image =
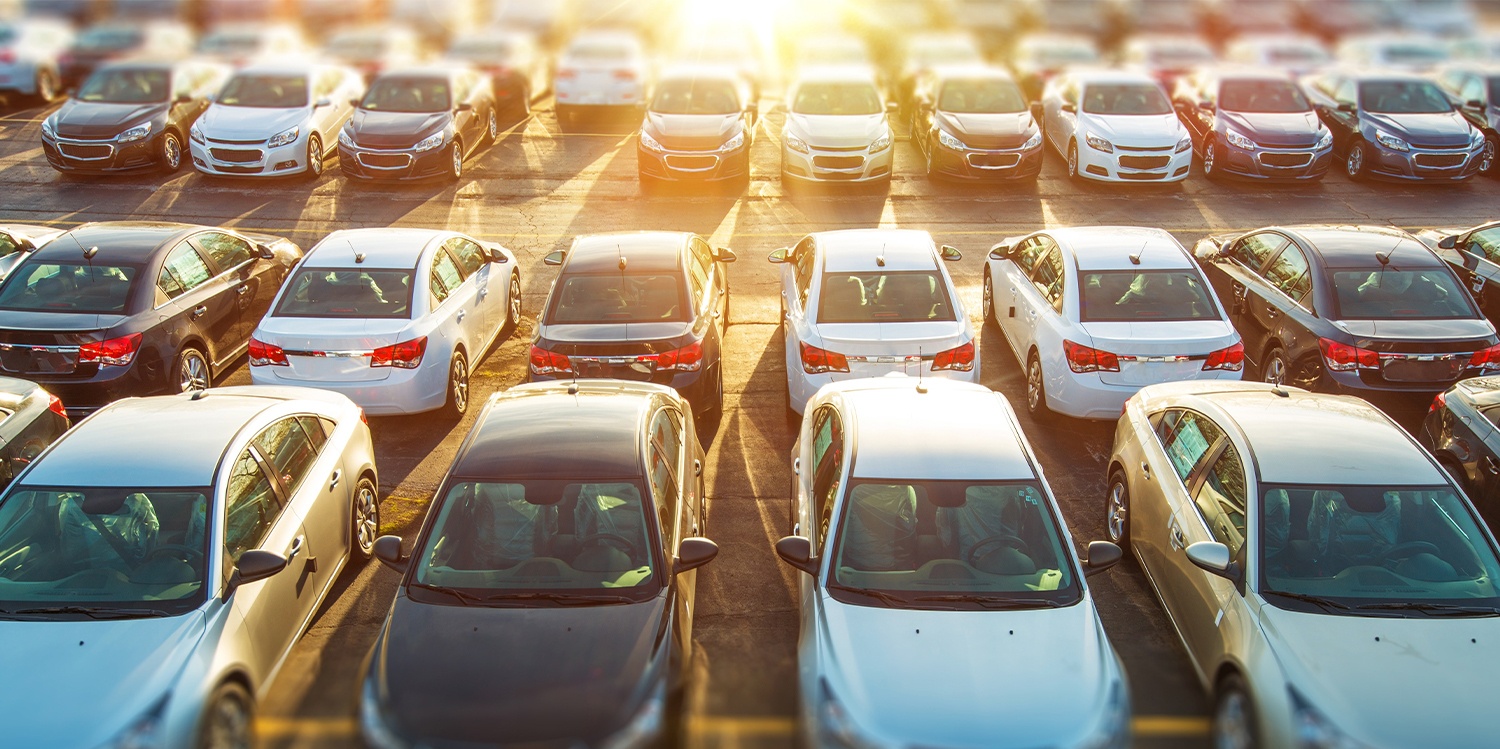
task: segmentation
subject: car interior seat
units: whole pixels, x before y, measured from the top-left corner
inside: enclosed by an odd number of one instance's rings
[[[640,494],[634,486],[624,483],[600,483],[581,486],[575,506],[573,528],[580,551],[571,563],[575,569],[598,572],[618,572],[642,566],[646,558],[645,516]]]
[[[853,488],[849,495],[849,509],[843,534],[840,566],[863,571],[897,571],[914,569],[917,543],[917,504],[915,490],[910,485],[889,485],[861,484]]]
[[[1344,493],[1336,491],[1318,491],[1313,494],[1312,509],[1308,521],[1308,535],[1320,560],[1346,565],[1378,563],[1384,552],[1396,544],[1400,531],[1401,508],[1400,499],[1391,493],[1373,497],[1363,497],[1352,503]]]
[[[76,494],[64,494],[59,502],[59,548],[66,558],[75,560],[80,569],[114,568],[127,573],[142,562],[156,546],[160,528],[152,502],[144,494],[134,493],[126,496],[114,512],[87,514],[83,508],[84,496]]]

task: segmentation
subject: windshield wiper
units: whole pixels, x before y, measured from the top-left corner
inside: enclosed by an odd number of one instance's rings
[[[1346,604],[1326,598],[1314,595],[1271,590],[1263,591],[1263,595],[1274,595],[1293,600],[1305,602],[1320,606],[1327,611],[1350,610],[1350,606]]]
[[[874,598],[893,608],[911,608],[911,603],[906,599],[878,590],[859,588],[840,584],[830,583],[826,587],[831,590],[836,590]]]
[[[485,602],[537,600],[554,602],[563,605],[588,605],[602,603],[635,603],[635,600],[627,596],[617,594],[577,592],[561,593],[530,591],[525,592],[499,593],[483,596],[477,600]]]
[[[1353,607],[1359,610],[1419,611],[1434,616],[1500,616],[1500,609],[1488,606],[1468,606],[1431,602],[1407,601],[1363,604]]]
[[[64,614],[78,614],[97,619],[110,619],[141,618],[163,616],[171,616],[170,612],[153,608],[93,607],[76,605],[65,605],[67,606],[38,607],[4,611],[0,614],[31,615]]]
[[[463,605],[467,606],[484,600],[480,597],[460,590],[445,586],[413,582],[408,584],[411,587],[447,594],[459,600]]]
[[[1042,607],[1055,608],[1063,606],[1062,602],[1047,598],[1031,597],[999,597],[976,594],[944,594],[914,597],[913,601],[934,601],[975,603],[989,608],[1002,609],[1026,609]]]

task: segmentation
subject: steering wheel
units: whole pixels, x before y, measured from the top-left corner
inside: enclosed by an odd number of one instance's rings
[[[1003,534],[987,538],[975,544],[970,550],[965,560],[970,567],[977,567],[976,561],[984,556],[981,551],[988,552],[992,547],[1009,546],[1016,548],[1027,556],[1031,556],[1029,548],[1026,542],[1017,536],[1010,534]]]
[[[617,541],[622,548],[620,550],[630,553],[634,551],[634,543],[628,539],[620,535],[611,533],[594,533],[583,537],[578,540],[580,547],[596,541]]]
[[[1439,549],[1435,544],[1424,541],[1412,541],[1396,544],[1381,554],[1382,560],[1398,560],[1407,558],[1419,553],[1428,553],[1439,557]]]
[[[184,544],[161,544],[152,549],[142,562],[154,560],[158,557],[173,553],[181,554],[179,556],[173,557],[192,565],[197,561],[201,561],[204,555],[203,550]]]

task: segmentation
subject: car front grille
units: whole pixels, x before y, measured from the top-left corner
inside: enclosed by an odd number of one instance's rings
[[[699,171],[711,169],[718,164],[718,157],[711,155],[667,155],[665,159],[667,167],[674,169]]]
[[[222,149],[213,147],[210,152],[214,158],[222,162],[239,164],[252,163],[262,160],[263,156],[261,150]]]
[[[93,160],[105,159],[113,155],[113,146],[105,144],[96,145],[62,142],[57,145],[62,154],[71,158]]]
[[[356,156],[359,162],[366,167],[386,169],[402,168],[410,165],[412,160],[409,154],[400,153],[396,154],[368,153],[361,152]]]
[[[852,169],[861,167],[864,163],[864,156],[824,156],[820,155],[813,158],[814,165],[820,168],[829,169]]]
[[[1463,164],[1466,158],[1464,154],[1434,154],[1420,153],[1415,155],[1414,160],[1417,166],[1433,168],[1451,168]]]
[[[1281,168],[1290,168],[1306,166],[1312,162],[1313,155],[1309,153],[1261,153],[1259,157],[1261,164],[1265,166]]]
[[[1119,156],[1119,162],[1121,167],[1134,169],[1158,169],[1166,167],[1170,161],[1170,157],[1166,156]]]
[[[981,168],[1002,168],[1013,167],[1019,164],[1021,158],[1019,154],[993,154],[971,153],[966,156],[970,166]]]

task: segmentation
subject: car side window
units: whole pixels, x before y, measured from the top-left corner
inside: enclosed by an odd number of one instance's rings
[[[1223,434],[1222,430],[1205,416],[1185,409],[1174,409],[1166,412],[1156,428],[1163,449],[1179,478],[1186,482],[1198,464]]]
[[[1475,232],[1469,236],[1463,249],[1474,254],[1480,254],[1493,262],[1500,263],[1500,227]]]
[[[800,304],[805,307],[814,273],[815,244],[811,238],[806,238],[794,248],[794,278],[799,297]]]
[[[262,544],[281,513],[282,507],[276,495],[272,481],[252,452],[248,449],[242,452],[234,464],[228,482],[226,493],[224,539],[224,551],[227,559],[236,562],[245,551],[256,549]]]
[[[172,96],[174,101],[178,98],[185,96],[190,97],[194,96],[195,82],[194,69],[188,66],[179,66],[173,70],[171,75],[172,85]]]
[[[1357,104],[1357,86],[1354,80],[1341,80],[1333,91],[1332,97],[1337,104]]]
[[[255,437],[252,444],[266,462],[273,468],[286,492],[290,497],[307,476],[312,466],[316,461],[318,451],[297,417],[287,417],[276,422]]]
[[[206,232],[193,237],[191,241],[213,260],[221,272],[236,268],[254,259],[254,253],[249,243],[243,239],[219,232]]]
[[[447,241],[444,246],[454,257],[464,277],[473,275],[488,262],[486,255],[481,247],[472,241],[462,238],[453,238]]]
[[[1288,244],[1289,240],[1280,234],[1270,233],[1259,233],[1240,239],[1235,248],[1234,254],[1243,264],[1253,271],[1258,273],[1267,260]]]
[[[1246,476],[1244,466],[1237,451],[1232,444],[1225,444],[1221,452],[1204,474],[1204,478],[1194,493],[1194,502],[1199,514],[1215,539],[1229,547],[1232,554],[1237,554],[1244,542],[1246,525]]]
[[[175,298],[196,288],[211,278],[212,274],[204,260],[190,244],[183,242],[170,252],[164,261],[162,270],[158,278],[158,288],[168,299]]]
[[[705,241],[698,237],[693,237],[689,243],[690,254],[692,263],[700,267],[705,276],[712,275],[714,260],[713,251]]]
[[[1462,103],[1466,103],[1470,101],[1486,101],[1486,95],[1485,86],[1482,80],[1473,76],[1466,77],[1462,88],[1459,93],[1459,97]]]
[[[813,514],[817,526],[811,535],[815,550],[822,548],[830,530],[834,501],[839,492],[843,459],[843,435],[838,412],[830,406],[822,406],[814,415],[812,456],[813,470],[812,492]]]
[[[1307,259],[1296,245],[1288,245],[1271,263],[1266,269],[1265,276],[1270,283],[1296,302],[1301,303],[1311,289],[1311,281]]]
[[[337,70],[326,70],[319,74],[316,79],[313,91],[314,99],[333,98],[338,88],[344,80],[343,74]]]
[[[445,301],[453,291],[457,289],[463,282],[461,271],[448,253],[440,251],[435,257],[429,279],[431,288],[432,306],[435,309]]]
[[[1017,265],[1025,276],[1030,277],[1038,259],[1045,250],[1045,246],[1039,236],[1022,241],[1015,255]]]
[[[1063,305],[1065,273],[1060,250],[1056,245],[1048,242],[1049,248],[1046,253],[1036,265],[1031,277],[1034,286],[1055,311],[1061,313]]]
[[[315,450],[321,450],[327,440],[328,435],[331,434],[334,425],[332,421],[311,416],[298,416],[298,421],[307,435]]]
[[[0,233],[0,257],[5,257],[14,253],[18,250],[19,246],[12,236],[4,233]]]
[[[658,516],[662,541],[669,554],[677,547],[677,513],[683,451],[682,416],[673,410],[664,408],[658,412],[652,422],[650,437],[650,482],[656,511]]]
[[[688,266],[688,273],[692,297],[692,303],[694,310],[701,309],[709,283],[705,271],[694,262],[689,261]]]

